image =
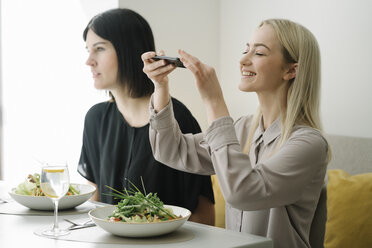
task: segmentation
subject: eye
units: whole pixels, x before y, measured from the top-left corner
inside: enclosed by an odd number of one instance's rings
[[[96,47],[96,49],[94,50],[98,51],[102,51],[106,50],[102,47]]]
[[[248,53],[249,52],[245,51],[241,53],[243,54],[243,55]]]
[[[264,54],[259,52],[254,53],[258,56],[264,56]]]

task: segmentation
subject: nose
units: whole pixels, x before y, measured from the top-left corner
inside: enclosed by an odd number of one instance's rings
[[[241,65],[247,65],[251,64],[250,53],[248,52],[246,53],[241,57],[240,62]]]
[[[90,53],[85,63],[86,65],[91,66],[92,66],[92,67],[96,65],[96,62],[94,58],[93,58],[91,53]]]

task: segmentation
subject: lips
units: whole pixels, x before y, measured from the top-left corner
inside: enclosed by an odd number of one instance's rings
[[[91,70],[93,78],[96,78],[101,74],[93,71],[92,71]]]

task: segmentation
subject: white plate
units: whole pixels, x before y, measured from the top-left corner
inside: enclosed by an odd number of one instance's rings
[[[108,220],[108,216],[112,215],[113,211],[115,210],[116,206],[108,206],[94,209],[89,212],[89,215],[95,224],[106,231],[115,235],[127,237],[148,237],[161,235],[169,233],[177,229],[187,221],[191,214],[191,212],[185,208],[169,205],[164,205],[164,207],[172,208],[174,214],[178,216],[182,215],[182,218],[167,221],[152,223],[135,223],[117,222],[113,222]]]
[[[65,196],[60,199],[58,209],[60,210],[73,208],[85,202],[90,199],[90,198],[94,193],[96,189],[94,186],[86,184],[73,184],[81,193],[77,195]],[[14,187],[9,194],[14,200],[22,205],[31,209],[38,210],[53,210],[54,208],[52,201],[48,197],[44,196],[32,196],[16,194]]]

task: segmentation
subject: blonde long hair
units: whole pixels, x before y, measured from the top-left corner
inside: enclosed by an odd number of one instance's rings
[[[281,109],[281,138],[277,148],[279,148],[288,140],[295,125],[305,125],[321,131],[322,130],[320,118],[320,88],[321,74],[320,51],[316,39],[310,31],[301,25],[291,21],[283,19],[269,19],[261,22],[260,27],[265,24],[270,25],[275,31],[281,45],[285,63],[298,63],[296,77],[289,82],[289,86],[287,94],[287,103],[285,107]],[[244,148],[244,152],[249,154],[250,149],[254,134],[259,124],[262,114],[260,106],[252,121],[251,127],[248,134],[248,138]]]

